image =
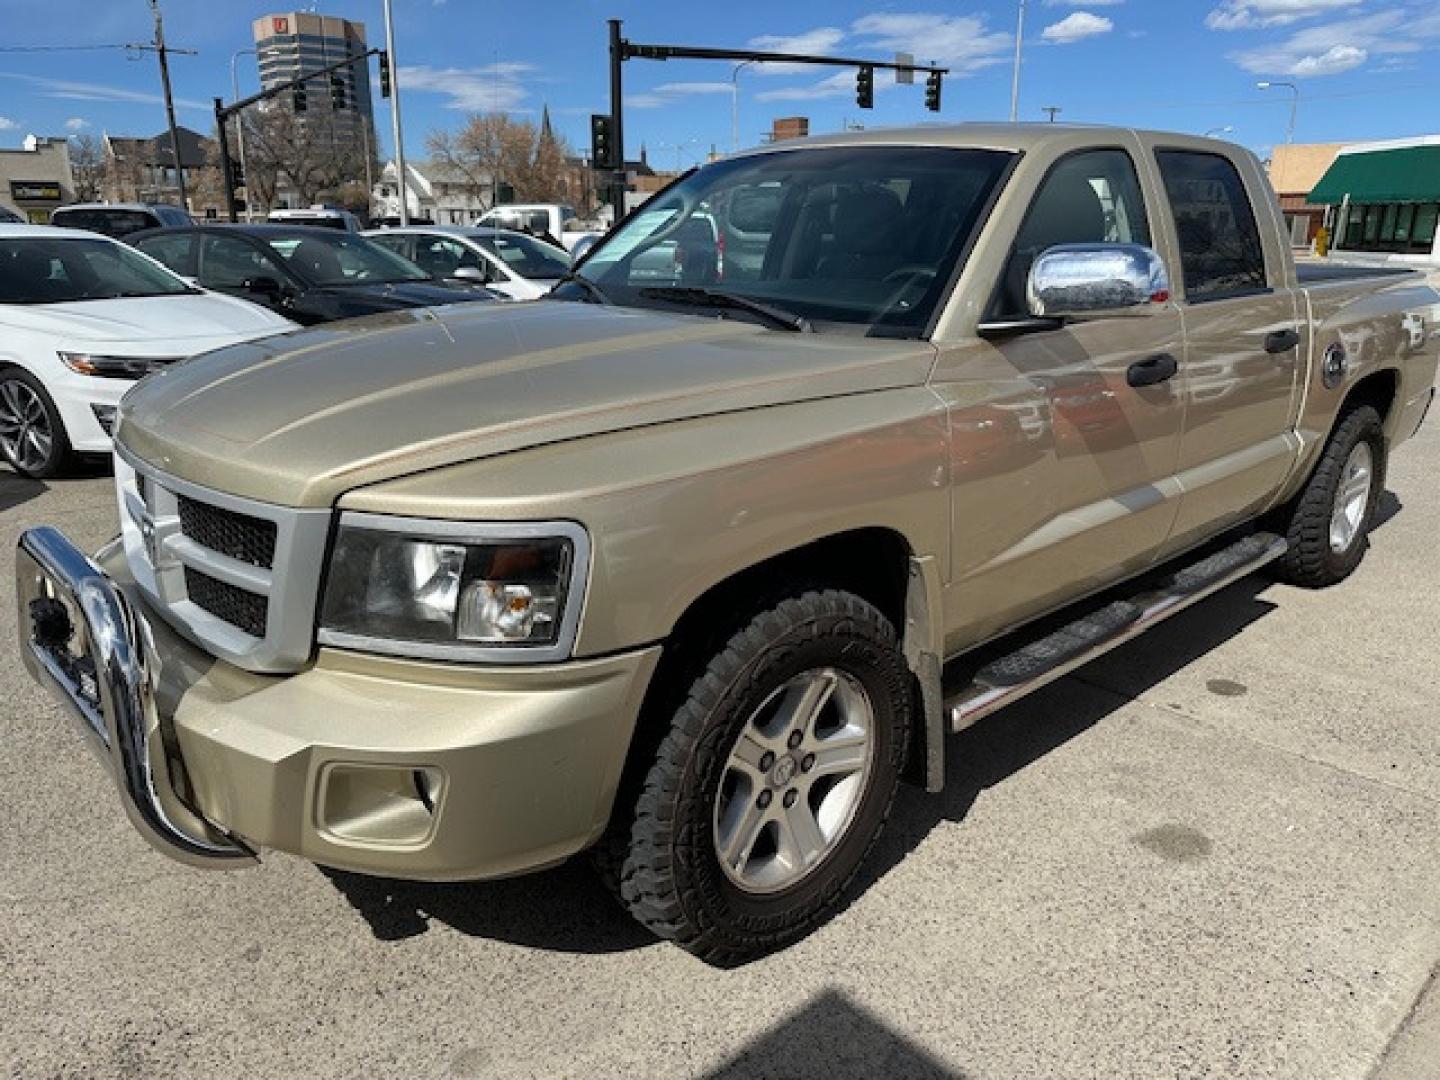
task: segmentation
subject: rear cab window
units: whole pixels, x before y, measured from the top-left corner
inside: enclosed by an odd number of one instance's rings
[[[1252,204],[1239,171],[1228,157],[1205,151],[1157,150],[1156,157],[1171,209],[1178,240],[1186,300],[1193,303],[1261,293],[1269,289],[1263,244]]]

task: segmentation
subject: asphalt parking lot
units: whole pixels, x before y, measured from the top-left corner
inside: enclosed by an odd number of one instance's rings
[[[13,1076],[627,1076],[1277,1077],[1412,1080],[1440,1075],[1440,991],[1425,995],[1440,958],[1440,732],[1434,678],[1440,634],[1440,426],[1433,425],[1395,459],[1370,559],[1343,587],[1312,595],[1255,577],[952,741],[946,794],[904,793],[861,892],[846,910],[801,945],[740,970],[718,971],[649,938],[612,902],[582,862],[530,878],[476,885],[417,885],[338,875],[281,855],[243,873],[192,872],[153,853],[127,825],[108,783],[63,716],[21,672],[7,615],[0,682],[0,1064]],[[108,475],[41,486],[0,471],[0,541],[9,551],[22,527],[50,521],[93,548],[115,529]],[[6,576],[0,611],[14,604]]]

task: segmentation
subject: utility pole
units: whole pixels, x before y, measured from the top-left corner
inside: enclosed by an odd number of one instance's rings
[[[384,15],[386,39],[386,49],[389,60],[391,80],[391,104],[393,135],[398,176],[399,210],[400,223],[403,227],[409,224],[407,189],[407,175],[404,155],[400,105],[400,87],[398,79],[399,66],[396,59],[391,0],[384,0]]]
[[[1016,36],[1016,44],[1012,80],[1012,90],[1010,114],[1011,123],[1017,122],[1019,117],[1019,100],[1025,16],[1027,0],[1019,0]]]
[[[624,208],[626,183],[625,154],[623,132],[622,79],[622,64],[626,57],[621,32],[621,20],[611,18],[608,22],[609,31],[610,91],[614,168],[611,181],[612,226],[617,224],[625,214]]]
[[[167,58],[169,52],[193,54],[193,50],[167,50],[164,39],[162,16],[158,0],[149,0],[154,16],[155,29],[153,49],[158,55],[163,92],[181,207],[188,213],[189,209],[182,164]]]

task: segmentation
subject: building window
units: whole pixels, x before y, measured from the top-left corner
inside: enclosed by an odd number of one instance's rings
[[[1350,205],[1345,225],[1342,246],[1346,250],[1420,254],[1430,254],[1434,245],[1437,221],[1440,217],[1440,204],[1390,204]]]

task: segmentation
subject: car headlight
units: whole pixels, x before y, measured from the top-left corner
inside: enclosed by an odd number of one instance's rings
[[[60,351],[56,354],[65,366],[76,373],[94,376],[138,380],[162,367],[175,362],[176,357],[125,357]]]
[[[588,535],[572,522],[524,523],[463,523],[346,512],[341,518],[326,580],[318,637],[325,644],[407,656],[511,662],[565,659],[574,645],[589,558]]]

